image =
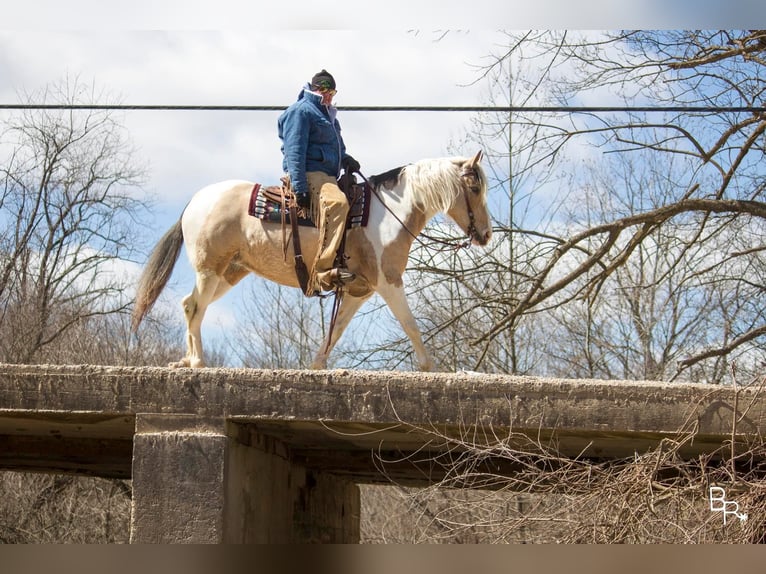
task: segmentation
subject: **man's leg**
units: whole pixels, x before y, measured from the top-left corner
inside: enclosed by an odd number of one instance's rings
[[[312,270],[312,283],[316,289],[325,291],[334,289],[334,280],[333,271],[337,252],[345,232],[345,224],[349,209],[348,201],[345,195],[339,188],[336,181],[332,176],[319,172],[308,172],[307,178],[317,213],[317,223],[319,230],[319,249]]]

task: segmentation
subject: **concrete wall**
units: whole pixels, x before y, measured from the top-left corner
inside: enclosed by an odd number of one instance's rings
[[[359,538],[359,490],[353,482],[324,472],[315,472],[293,461],[289,447],[280,441],[236,425],[227,425],[225,419],[211,419],[184,415],[178,416],[138,415],[133,455],[133,495],[131,529],[131,543],[357,543]]]

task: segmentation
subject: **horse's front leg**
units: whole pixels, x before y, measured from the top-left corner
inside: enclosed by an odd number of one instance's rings
[[[326,369],[328,357],[331,351],[354,316],[361,306],[371,295],[366,295],[362,297],[354,297],[347,294],[343,298],[332,334],[332,340],[326,337],[314,358],[311,369]]]
[[[378,292],[387,304],[409,338],[412,344],[421,371],[430,371],[434,369],[434,364],[423,342],[421,334],[406,298],[403,285],[398,286],[390,284],[386,284],[378,288]]]

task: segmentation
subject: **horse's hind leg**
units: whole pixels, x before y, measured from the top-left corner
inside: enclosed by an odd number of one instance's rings
[[[314,358],[311,369],[325,369],[327,365],[328,356],[355,314],[370,295],[359,297],[353,297],[347,294],[343,298],[332,334],[332,340],[328,342],[328,337],[326,337]]]
[[[196,286],[193,291],[182,299],[182,305],[187,326],[186,337],[187,352],[185,357],[178,361],[169,364],[168,367],[175,368],[189,367],[191,360],[193,348],[191,334],[189,328],[190,321],[196,312]]]
[[[214,272],[209,270],[197,271],[195,286],[191,294],[187,295],[182,301],[187,327],[187,355],[177,363],[171,363],[169,367],[186,367],[199,368],[204,367],[203,349],[201,335],[201,326],[206,310],[210,303],[227,291],[231,287]]]

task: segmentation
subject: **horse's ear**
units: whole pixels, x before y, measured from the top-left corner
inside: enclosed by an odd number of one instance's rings
[[[476,154],[472,160],[471,159],[470,166],[471,168],[475,168],[480,162],[482,158],[483,154],[483,150],[480,149]]]

